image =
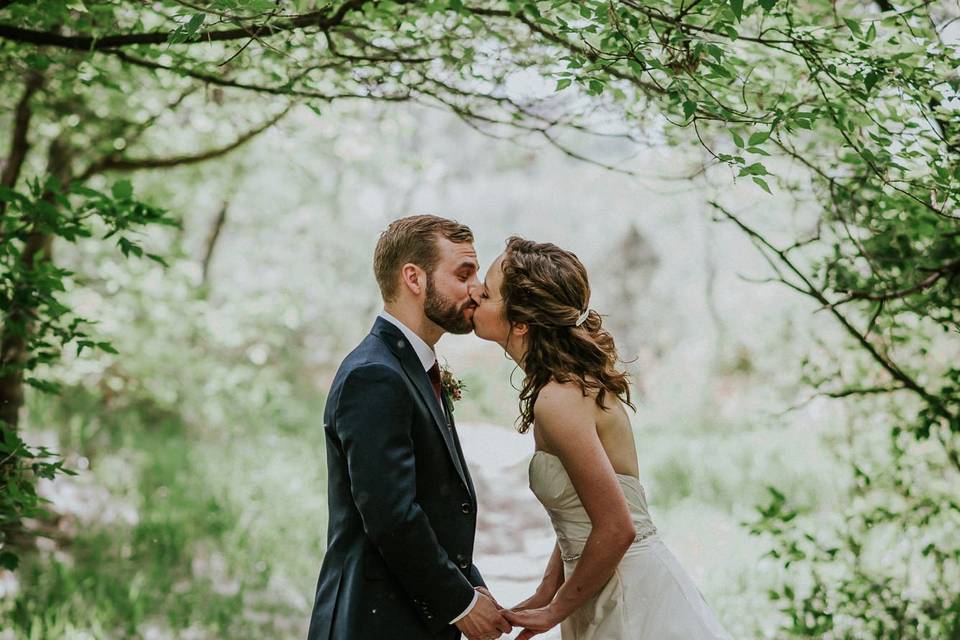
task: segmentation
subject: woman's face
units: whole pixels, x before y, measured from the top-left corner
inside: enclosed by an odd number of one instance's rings
[[[496,342],[505,348],[511,329],[510,325],[506,319],[504,306],[500,291],[503,280],[502,262],[505,256],[502,254],[496,258],[487,271],[483,282],[478,284],[471,288],[470,295],[477,305],[473,315],[474,331],[477,337]]]

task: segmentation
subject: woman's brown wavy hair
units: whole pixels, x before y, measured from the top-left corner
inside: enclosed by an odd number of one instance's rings
[[[553,379],[559,382],[576,382],[585,394],[596,390],[596,403],[603,409],[606,393],[613,393],[632,409],[630,383],[627,374],[617,369],[619,359],[612,336],[603,328],[601,315],[592,309],[583,324],[575,326],[578,319],[587,308],[590,298],[590,289],[586,269],[576,255],[549,243],[538,243],[515,236],[508,238],[502,267],[503,279],[500,291],[507,321],[511,323],[526,323],[529,327],[527,335],[527,351],[521,364],[526,376],[520,393],[520,432],[525,433],[534,422],[534,405],[542,388]]]

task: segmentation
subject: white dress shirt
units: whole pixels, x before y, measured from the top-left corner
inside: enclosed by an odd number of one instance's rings
[[[407,339],[413,347],[415,352],[423,367],[424,371],[428,371],[436,361],[436,355],[433,349],[421,338],[413,331],[399,320],[384,310],[379,313],[380,317],[397,327]],[[454,624],[466,616],[473,609],[477,602],[480,594],[475,589],[473,599],[467,608],[458,616],[449,623]],[[441,410],[445,412],[441,404]]]

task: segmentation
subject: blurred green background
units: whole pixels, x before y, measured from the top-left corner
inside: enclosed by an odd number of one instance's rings
[[[396,216],[436,213],[471,225],[484,269],[513,233],[573,250],[589,268],[593,308],[603,313],[636,384],[635,441],[655,523],[735,638],[960,639],[960,194],[960,26],[956,3],[698,0],[475,1],[249,0],[126,2],[119,0],[0,0],[0,584],[0,640],[63,638],[302,638],[327,537],[322,416],[326,392],[340,359],[366,334],[380,306],[370,261],[378,235]],[[481,498],[477,561],[507,605],[528,594],[550,547],[548,522],[525,486],[531,438],[513,432],[520,374],[495,346],[469,336],[445,336],[437,350],[468,387],[457,418]]]
[[[784,365],[810,346],[812,332],[825,341],[837,333],[785,289],[745,282],[739,275],[762,273],[763,263],[740,233],[712,222],[702,202],[711,186],[670,181],[657,167],[688,162],[682,151],[653,147],[639,161],[646,178],[631,182],[546,148],[526,149],[484,137],[448,116],[416,108],[353,108],[319,118],[305,108],[251,144],[245,154],[220,164],[136,177],[136,191],[147,201],[164,201],[185,220],[182,231],[155,232],[142,240],[151,251],[174,256],[169,267],[126,259],[92,241],[65,248],[60,260],[79,275],[69,301],[100,320],[96,331],[120,352],[69,357],[54,372],[66,385],[62,396],[29,395],[27,439],[62,452],[79,475],[42,483],[58,516],[37,523],[39,552],[26,558],[18,574],[5,577],[3,607],[10,637],[107,637],[119,631],[144,638],[304,636],[325,540],[325,472],[321,417],[326,389],[340,359],[366,334],[380,305],[371,267],[372,246],[390,219],[409,212],[434,212],[471,225],[484,270],[513,233],[572,249],[587,263],[594,291],[591,305],[604,314],[642,394],[634,423],[643,480],[649,491],[655,521],[735,637],[758,637],[773,630],[778,619],[765,596],[779,574],[745,526],[772,481],[789,485],[808,511],[830,513],[845,477],[833,446],[849,420],[837,406],[818,401],[784,414],[801,392],[800,371]],[[521,378],[497,347],[471,336],[444,336],[437,349],[469,387],[457,413],[462,432],[478,421],[511,430],[517,413],[515,385]],[[227,211],[204,278],[202,267],[212,229],[222,209]],[[515,435],[516,448],[531,448],[529,436]]]

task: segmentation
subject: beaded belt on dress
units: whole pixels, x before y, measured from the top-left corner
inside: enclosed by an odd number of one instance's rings
[[[654,526],[649,528],[645,528],[637,533],[632,543],[632,544],[636,544],[648,538],[658,532]],[[576,561],[581,557],[582,553],[567,555],[563,554],[561,549],[561,557],[563,561],[568,562]]]

